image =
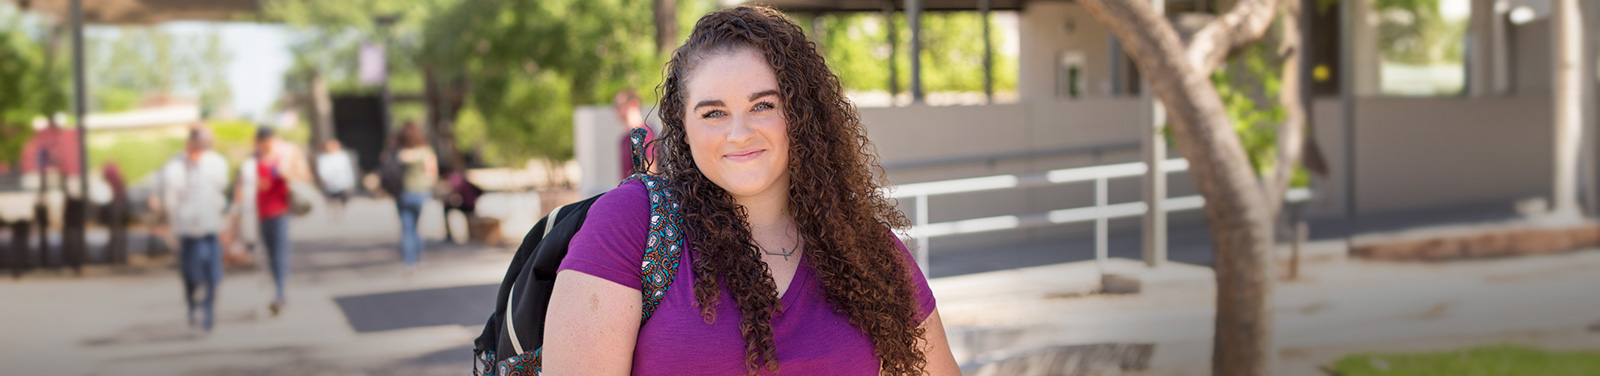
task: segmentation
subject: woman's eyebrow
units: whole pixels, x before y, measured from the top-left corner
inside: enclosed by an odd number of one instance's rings
[[[725,103],[720,100],[705,100],[696,104],[692,109],[697,110],[702,107],[709,106],[718,106],[725,107]]]
[[[775,96],[780,93],[776,90],[767,90],[765,91],[759,92],[751,95],[749,99],[751,102],[759,98],[771,95]]]

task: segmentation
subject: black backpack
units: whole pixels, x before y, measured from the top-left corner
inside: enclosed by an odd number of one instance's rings
[[[474,375],[536,375],[540,372],[542,343],[546,315],[557,272],[572,240],[586,219],[590,207],[601,195],[557,208],[534,225],[522,242],[512,260],[497,294],[495,310],[490,316],[481,335],[474,342]],[[662,177],[637,174],[627,180],[640,180],[647,188],[651,204],[650,229],[641,266],[642,323],[652,315],[675,277],[683,241],[676,195]],[[633,138],[636,160],[642,135],[635,131]]]
[[[397,197],[404,193],[405,175],[405,168],[404,163],[400,160],[398,151],[389,154],[379,167],[379,178],[380,188],[392,197]]]

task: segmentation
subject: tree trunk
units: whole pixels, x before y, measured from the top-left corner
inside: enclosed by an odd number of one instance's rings
[[[675,47],[677,37],[676,0],[653,0],[656,32],[656,42],[657,52],[663,54],[668,53]]]
[[[1190,163],[1189,171],[1206,203],[1204,209],[1213,239],[1215,254],[1214,268],[1217,284],[1217,303],[1212,366],[1214,375],[1273,375],[1275,350],[1272,333],[1271,288],[1272,209],[1267,195],[1253,169],[1209,76],[1231,49],[1248,44],[1260,38],[1275,13],[1275,0],[1239,0],[1233,8],[1196,34],[1189,46],[1185,46],[1172,26],[1144,1],[1080,0],[1096,19],[1109,26],[1145,77],[1153,94],[1165,104],[1179,150]]]

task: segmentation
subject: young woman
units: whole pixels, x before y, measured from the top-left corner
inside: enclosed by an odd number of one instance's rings
[[[742,5],[702,17],[684,46],[675,51],[661,87],[662,134],[658,169],[678,193],[687,241],[675,278],[652,317],[641,326],[640,268],[650,219],[646,188],[632,181],[602,196],[591,208],[582,229],[575,235],[557,278],[545,327],[542,367],[545,375],[712,375],[783,374],[854,375],[959,374],[926,281],[891,228],[905,228],[909,222],[878,190],[885,180],[853,105],[844,97],[838,80],[800,28],[775,10]]]
[[[400,131],[399,144],[400,148],[395,156],[404,167],[404,192],[395,198],[402,229],[400,248],[404,265],[404,274],[408,276],[414,274],[424,243],[418,232],[418,221],[423,207],[431,197],[433,188],[438,180],[438,171],[436,155],[429,145],[419,125],[415,122],[407,122]]]

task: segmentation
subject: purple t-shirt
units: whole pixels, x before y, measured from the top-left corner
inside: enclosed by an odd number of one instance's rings
[[[693,260],[695,256],[692,247],[683,252],[675,279],[653,316],[640,328],[633,360],[633,375],[746,375],[745,344],[739,329],[741,318],[737,305],[725,285],[716,306],[716,321],[707,324],[695,304]],[[879,375],[879,363],[867,334],[849,324],[849,315],[835,310],[826,300],[822,285],[802,254],[802,261],[790,286],[780,299],[785,311],[775,313],[771,321],[780,373],[796,375]],[[646,189],[638,181],[630,181],[604,195],[591,206],[584,224],[574,237],[559,270],[575,270],[636,289],[641,287],[640,267],[648,231],[649,206]],[[935,300],[925,278],[917,267],[911,266],[911,272],[919,306],[918,321],[925,319],[935,309]],[[895,236],[885,230],[886,241],[892,241],[905,254],[908,265],[915,265],[909,252]]]

